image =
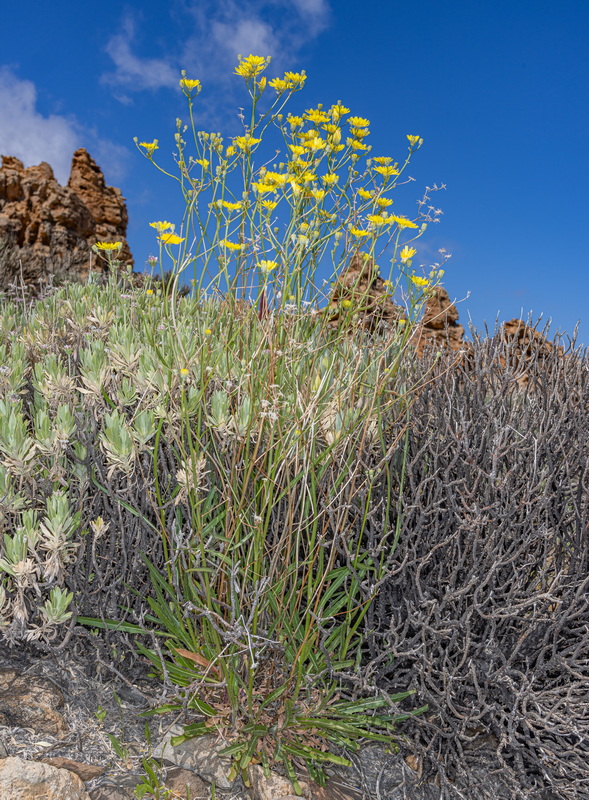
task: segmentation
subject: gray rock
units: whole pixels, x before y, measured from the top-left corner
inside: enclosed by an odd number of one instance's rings
[[[170,740],[182,731],[171,729],[155,749],[153,755],[156,759],[166,759],[176,765],[191,770],[209,783],[215,782],[216,788],[223,790],[231,789],[232,784],[227,777],[231,768],[231,760],[218,756],[218,751],[225,746],[212,736],[196,737],[176,747],[172,747]]]

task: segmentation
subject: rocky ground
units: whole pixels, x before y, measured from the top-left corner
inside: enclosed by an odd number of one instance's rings
[[[136,797],[136,787],[145,782],[144,760],[149,758],[160,780],[143,796],[165,800],[283,800],[294,797],[290,783],[276,772],[266,778],[260,766],[250,770],[251,787],[246,787],[240,778],[231,784],[226,777],[230,765],[217,754],[224,742],[212,737],[194,739],[177,748],[170,748],[170,738],[182,731],[174,714],[143,717],[138,715],[158,703],[158,683],[146,676],[133,682],[88,659],[74,659],[68,655],[42,656],[23,648],[8,650],[5,645],[0,653],[0,800],[129,800]],[[306,800],[439,800],[446,798],[477,800],[515,800],[512,790],[507,791],[490,753],[479,751],[471,757],[468,786],[449,786],[443,792],[434,776],[426,776],[419,760],[401,735],[399,752],[393,753],[378,745],[369,742],[356,753],[346,753],[354,766],[332,770],[324,788],[300,776]]]

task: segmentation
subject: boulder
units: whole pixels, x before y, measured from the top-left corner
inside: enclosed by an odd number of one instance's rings
[[[29,761],[16,757],[8,757],[0,761],[0,800],[7,800],[77,800],[90,800],[89,796],[81,779],[71,771],[57,768],[48,764],[34,761]]]
[[[61,186],[55,178],[51,166],[45,162],[26,168],[18,158],[3,155],[0,170],[0,290],[5,290],[12,284],[24,285],[38,291],[53,277],[58,282],[69,280],[84,280],[90,270],[102,273],[107,269],[105,260],[97,257],[91,248],[98,241],[123,242],[117,257],[124,265],[134,263],[126,238],[128,217],[125,202],[120,190],[106,185],[103,173],[85,149],[81,148],[74,153],[71,173],[67,186]]]

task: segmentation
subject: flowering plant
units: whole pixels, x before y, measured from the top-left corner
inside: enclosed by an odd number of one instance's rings
[[[422,235],[433,216],[420,210],[415,220],[391,210],[392,194],[407,169],[414,152],[424,143],[418,135],[408,135],[408,150],[399,162],[390,156],[371,154],[369,120],[351,113],[340,101],[325,110],[321,104],[298,115],[283,112],[292,94],[301,90],[306,82],[306,72],[290,72],[271,80],[261,76],[272,59],[251,55],[240,59],[234,73],[243,79],[252,102],[248,118],[242,117],[244,131],[225,142],[220,134],[195,130],[194,104],[203,86],[183,73],[179,84],[187,99],[190,126],[177,119],[176,144],[180,186],[186,207],[178,236],[170,222],[151,222],[158,232],[159,243],[173,259],[177,275],[193,265],[195,294],[215,288],[234,297],[254,295],[264,307],[296,305],[315,299],[318,289],[315,283],[317,269],[329,260],[335,271],[361,248],[374,259],[387,251],[392,270],[396,263],[403,271],[416,251],[407,245]],[[277,138],[276,163],[260,157],[263,140],[266,136]],[[159,142],[137,142],[138,149],[163,173],[170,174],[154,161]],[[418,285],[425,290],[440,277],[435,271]],[[189,155],[185,133],[190,130],[195,155]],[[169,246],[181,245],[175,254]]]

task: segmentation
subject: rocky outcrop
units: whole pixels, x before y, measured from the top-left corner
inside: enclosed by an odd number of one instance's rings
[[[351,320],[352,316],[357,314],[360,326],[372,332],[378,331],[405,318],[404,309],[393,303],[389,292],[378,272],[378,267],[369,254],[358,251],[352,257],[349,264],[337,278],[326,310],[329,318],[329,326],[333,328],[338,327],[342,321]]]
[[[518,319],[512,319],[502,325],[500,330],[495,338],[501,345],[498,358],[503,368],[510,371],[514,376],[521,388],[527,387],[531,383],[536,384],[544,364],[556,346],[560,356],[564,356],[564,348],[560,345],[556,345],[547,340],[545,336],[531,326]]]
[[[372,332],[381,331],[406,319],[405,310],[392,301],[389,289],[379,275],[374,260],[366,253],[356,252],[348,266],[337,278],[327,308],[330,327],[334,328],[357,314],[360,326]],[[460,350],[465,347],[463,326],[458,323],[458,312],[442,285],[432,288],[424,304],[422,317],[410,341],[421,358],[428,349],[449,348],[453,350]]]
[[[119,189],[106,185],[103,173],[85,149],[81,148],[74,153],[71,173],[67,186],[61,186],[55,178],[51,166],[44,161],[39,165],[26,168],[18,158],[3,155],[0,170],[0,289],[5,290],[11,284],[21,284],[38,290],[53,277],[58,282],[69,280],[84,280],[90,270],[103,272],[107,264],[90,249],[98,241],[120,241],[124,244],[116,257],[124,264],[134,264],[126,238],[128,217],[125,202]]]
[[[458,321],[459,315],[455,305],[450,300],[448,293],[444,287],[438,286],[432,289],[425,303],[422,317],[418,327],[412,339],[412,343],[416,348],[418,354],[421,358],[427,350],[448,348],[455,351],[461,350],[468,346],[464,341],[464,328]]]

